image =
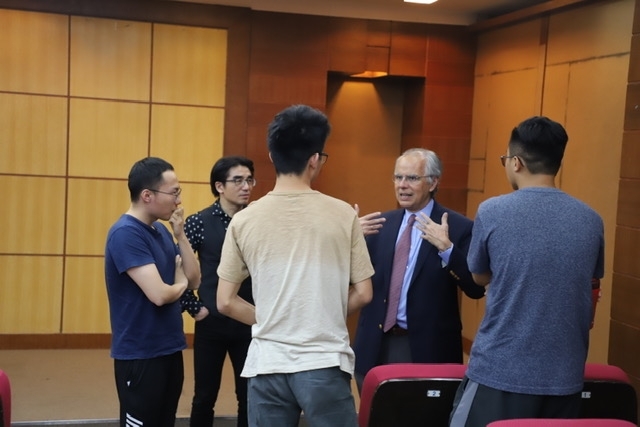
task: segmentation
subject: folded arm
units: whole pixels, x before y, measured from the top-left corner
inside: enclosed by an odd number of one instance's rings
[[[141,289],[148,299],[157,306],[161,306],[167,304],[177,301],[182,295],[187,288],[187,280],[184,274],[176,274],[175,282],[172,284],[168,284],[163,281],[159,273],[155,264],[148,264],[141,266],[132,268],[126,271],[127,273]],[[182,269],[178,265],[179,261],[175,260],[177,265],[176,269]]]

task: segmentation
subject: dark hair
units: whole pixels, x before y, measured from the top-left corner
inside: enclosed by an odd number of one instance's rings
[[[310,156],[323,151],[325,143],[330,131],[330,127],[327,117],[320,111],[306,105],[293,105],[278,113],[268,127],[268,149],[277,174],[291,174],[300,175],[304,171]]]
[[[210,184],[212,193],[217,199],[220,195],[215,186],[215,182],[221,182],[224,184],[228,177],[229,170],[234,167],[239,166],[244,166],[248,168],[253,176],[254,172],[254,166],[253,161],[245,157],[239,156],[227,156],[219,159],[212,167],[210,175]]]
[[[562,125],[546,117],[540,116],[534,116],[522,122],[512,131],[509,146],[511,155],[521,157],[527,169],[533,174],[539,174],[556,175],[561,165],[568,138],[567,134]]]
[[[140,194],[145,189],[154,189],[163,182],[163,173],[169,170],[173,171],[174,169],[172,165],[163,159],[155,157],[147,157],[136,162],[131,169],[128,178],[128,186],[130,193],[130,197],[132,202],[138,201]]]

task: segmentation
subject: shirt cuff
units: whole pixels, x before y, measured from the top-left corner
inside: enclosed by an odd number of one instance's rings
[[[453,248],[453,243],[449,248],[444,251],[440,252],[439,250],[438,255],[441,257],[442,267],[446,267],[448,265]]]

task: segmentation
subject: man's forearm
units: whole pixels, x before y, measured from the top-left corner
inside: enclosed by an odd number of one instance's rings
[[[366,305],[371,301],[373,294],[371,279],[365,279],[367,280],[351,285],[349,289],[347,309],[347,315],[351,315],[352,313],[356,312]]]
[[[220,313],[240,322],[251,326],[256,323],[255,312],[255,306],[251,304],[236,294],[226,304],[218,302],[217,307]]]

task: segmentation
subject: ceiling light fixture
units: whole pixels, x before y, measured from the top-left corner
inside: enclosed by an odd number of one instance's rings
[[[436,2],[438,0],[404,0],[404,2],[414,3],[425,4],[431,4]]]
[[[387,76],[388,74],[387,72],[379,71],[365,71],[363,72],[349,75],[352,77],[361,78],[375,78]]]

